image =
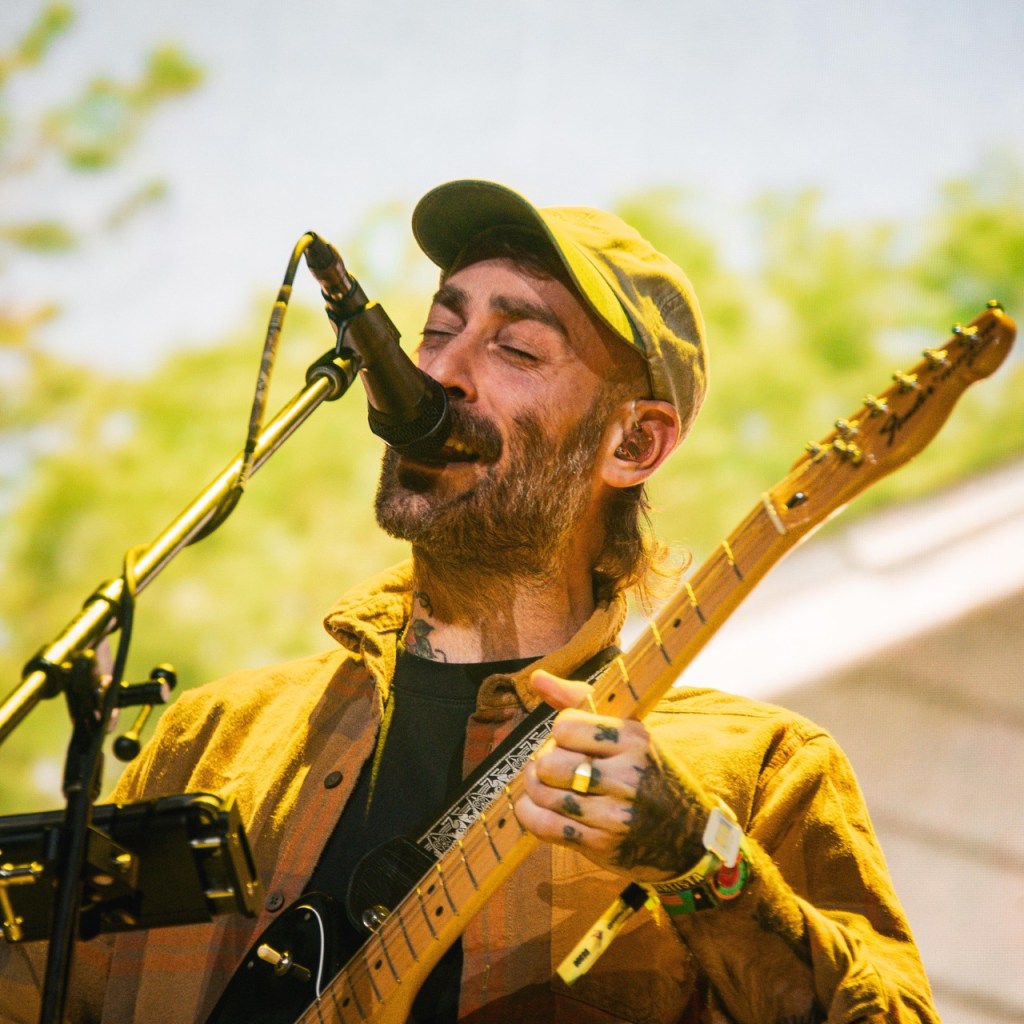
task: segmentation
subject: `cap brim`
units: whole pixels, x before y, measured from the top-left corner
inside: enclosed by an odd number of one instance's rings
[[[549,241],[589,306],[620,338],[643,351],[643,347],[614,288],[596,264],[568,235],[516,191],[493,182],[474,180],[460,180],[441,185],[427,193],[417,204],[412,217],[413,234],[424,253],[446,273],[466,244],[485,229],[500,225],[521,226],[539,229]]]

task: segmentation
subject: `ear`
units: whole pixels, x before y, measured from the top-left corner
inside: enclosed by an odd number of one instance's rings
[[[643,483],[651,477],[677,446],[681,438],[681,425],[677,411],[670,403],[653,399],[639,399],[622,404],[613,416],[606,431],[601,456],[601,480],[611,487],[624,488]]]

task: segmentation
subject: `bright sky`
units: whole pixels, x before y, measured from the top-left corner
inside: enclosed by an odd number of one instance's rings
[[[911,217],[929,208],[941,181],[971,171],[984,151],[1002,147],[1024,160],[1024,6],[1015,0],[856,0],[768,0],[760,4],[728,5],[678,0],[520,0],[514,5],[448,0],[426,5],[408,0],[294,0],[274,7],[237,0],[84,0],[73,32],[57,47],[44,72],[17,81],[8,98],[19,112],[67,97],[93,73],[134,78],[145,53],[158,42],[176,40],[208,73],[202,89],[153,118],[133,155],[113,179],[49,178],[0,196],[5,211],[61,212],[82,224],[95,223],[117,196],[155,176],[168,180],[172,194],[108,244],[91,247],[88,257],[5,266],[0,287],[22,297],[53,296],[55,273],[68,310],[50,334],[61,350],[127,368],[146,367],[173,342],[216,338],[279,281],[294,242],[309,227],[338,243],[375,205],[395,199],[408,207],[428,188],[447,178],[473,176],[502,179],[540,204],[607,204],[645,184],[674,184],[692,188],[717,236],[737,260],[744,255],[745,203],[765,188],[820,187],[835,218]],[[31,22],[40,3],[6,0],[0,11],[0,41],[8,42]],[[367,268],[352,267],[372,292]]]

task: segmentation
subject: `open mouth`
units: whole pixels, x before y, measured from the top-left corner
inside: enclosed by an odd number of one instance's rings
[[[472,463],[480,460],[480,454],[462,442],[453,438],[449,438],[441,449],[435,454],[429,457],[425,456],[418,457],[413,461],[430,466],[441,466],[453,463]]]

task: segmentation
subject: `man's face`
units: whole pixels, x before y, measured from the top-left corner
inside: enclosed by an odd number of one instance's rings
[[[618,343],[603,336],[575,297],[557,281],[532,277],[503,260],[488,260],[460,270],[445,282],[430,309],[419,351],[419,365],[447,388],[451,404],[453,434],[436,461],[421,462],[386,451],[376,505],[379,522],[390,534],[410,540],[421,550],[452,562],[532,575],[552,569],[562,555],[586,551],[598,524],[599,487],[594,468],[610,406],[604,382],[612,378]]]

